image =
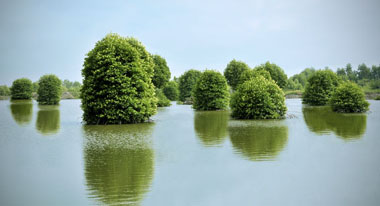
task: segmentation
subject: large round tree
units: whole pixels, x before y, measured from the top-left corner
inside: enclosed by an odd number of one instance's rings
[[[229,63],[224,71],[224,75],[229,85],[235,90],[237,87],[239,83],[242,73],[248,70],[249,70],[249,66],[245,63],[241,61],[238,61],[234,59],[230,62]]]
[[[163,88],[169,80],[171,76],[171,74],[169,68],[165,59],[158,55],[152,55],[153,60],[154,64],[154,74],[152,80],[153,84],[158,88]]]
[[[364,92],[363,91],[357,84],[350,82],[345,82],[345,83],[338,86],[336,90],[332,93],[331,99],[329,101],[331,105],[333,111],[337,112],[348,113],[358,113],[367,111],[370,104],[366,101]]]
[[[96,43],[95,48],[90,51],[85,59],[82,74],[84,78],[83,82],[83,86],[81,90],[82,106],[84,112],[83,117],[84,121],[88,124],[112,124],[135,123],[144,122],[155,113],[157,109],[154,86],[151,80],[153,76],[154,72],[153,68],[154,64],[150,54],[146,51],[144,46],[140,42],[133,38],[128,38],[122,37],[116,34],[108,34],[106,37]]]
[[[224,76],[218,72],[210,70],[205,70],[207,71],[203,72],[200,78],[197,82],[193,91],[193,95],[194,99],[193,106],[196,110],[223,110],[228,108],[229,102],[229,94],[228,89],[227,82]]]
[[[325,70],[319,70],[317,71],[308,79],[302,98],[303,103],[311,105],[321,106],[327,104],[330,98],[332,93],[339,84],[340,81],[338,77],[333,71],[327,69]]]
[[[185,101],[190,98],[191,98],[192,93],[191,92],[197,81],[200,77],[202,73],[201,72],[197,70],[192,69],[187,71],[184,74],[179,77],[179,97],[180,101]]]
[[[269,72],[272,78],[280,88],[285,88],[285,87],[287,84],[287,76],[284,72],[282,68],[275,64],[268,61],[264,64],[258,66],[254,68],[258,70],[265,70]]]
[[[11,89],[10,87],[11,95],[11,99],[31,99],[32,95],[33,89],[32,81],[26,78],[22,78],[15,80],[12,84]]]
[[[39,86],[37,92],[38,96],[37,101],[42,105],[55,105],[59,103],[61,97],[62,91],[62,82],[57,76],[53,75],[45,75],[40,78],[39,82]]]

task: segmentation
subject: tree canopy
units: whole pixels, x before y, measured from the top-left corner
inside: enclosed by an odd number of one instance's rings
[[[234,59],[233,60],[229,62],[229,63],[224,71],[224,75],[226,79],[228,84],[235,90],[239,84],[242,73],[250,69],[248,65],[245,63],[241,61],[238,61]]]
[[[269,72],[272,78],[280,88],[285,88],[285,87],[287,84],[287,76],[284,72],[282,68],[275,64],[268,61],[264,64],[258,65],[260,66],[255,67],[255,69],[260,70],[265,70]]]
[[[38,95],[37,101],[42,105],[55,105],[59,103],[61,97],[62,91],[62,82],[57,76],[53,75],[43,75],[39,80],[39,85],[37,93]]]
[[[158,55],[152,55],[152,57],[154,64],[154,74],[152,80],[153,84],[158,88],[163,88],[170,79],[171,75],[169,68],[165,59]]]
[[[337,88],[332,94],[330,101],[333,111],[345,113],[353,113],[364,112],[368,110],[369,103],[365,100],[365,96],[364,93],[360,87],[356,84],[352,82],[346,82],[337,87]]]
[[[179,97],[180,101],[186,101],[186,99],[191,98],[193,88],[200,77],[202,73],[200,71],[193,69],[187,71],[179,77]]]
[[[11,99],[31,99],[33,90],[32,80],[25,78],[19,78],[21,79],[16,79],[15,82],[14,80],[10,89],[11,93]]]

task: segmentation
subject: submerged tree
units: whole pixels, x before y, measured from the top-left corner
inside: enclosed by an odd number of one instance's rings
[[[179,97],[180,101],[185,101],[190,98],[191,98],[192,92],[193,89],[197,81],[200,77],[202,73],[202,72],[192,69],[187,71],[184,74],[179,77]]]
[[[236,61],[235,59],[230,62],[229,63],[224,71],[224,75],[229,85],[235,90],[237,87],[239,83],[241,76],[245,71],[249,70],[249,66],[245,63],[241,61]]]
[[[85,59],[82,74],[84,78],[81,92],[83,115],[84,121],[88,124],[112,124],[135,123],[144,122],[156,112],[157,105],[157,101],[154,90],[154,86],[151,80],[154,73],[153,69],[154,65],[151,56],[140,42],[133,38],[125,38],[115,34],[108,34],[106,37],[96,43],[95,48],[90,51]]]
[[[337,87],[337,88],[332,94],[330,101],[333,111],[345,113],[353,113],[364,112],[368,110],[369,103],[365,100],[365,95],[361,88],[356,84],[351,82],[346,82]]]
[[[54,105],[59,104],[60,99],[62,94],[62,82],[57,76],[53,75],[45,75],[40,78],[39,83],[38,91],[37,92],[38,96],[37,101],[42,105]]]
[[[33,89],[32,81],[26,78],[21,78],[14,81],[13,81],[12,85],[10,89],[11,93],[11,99],[15,100],[18,99],[31,99],[32,95]]]

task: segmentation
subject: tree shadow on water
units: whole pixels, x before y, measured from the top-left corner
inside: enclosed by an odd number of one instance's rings
[[[195,112],[194,123],[194,127],[196,134],[202,142],[204,146],[217,146],[222,144],[227,136],[227,129],[229,117],[229,111],[199,111]]]
[[[27,125],[31,122],[33,114],[33,104],[32,100],[12,100],[11,102],[10,109],[12,116],[15,121],[18,125],[23,126]]]

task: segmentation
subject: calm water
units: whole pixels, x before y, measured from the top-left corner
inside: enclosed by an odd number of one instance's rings
[[[380,205],[380,101],[371,101],[370,112],[366,114],[345,115],[333,113],[326,107],[307,107],[302,105],[299,99],[287,100],[289,118],[282,120],[250,121],[239,121],[231,119],[227,111],[209,112],[194,112],[189,105],[174,105],[168,108],[161,108],[153,118],[154,122],[134,125],[94,126],[85,126],[81,122],[80,100],[63,100],[60,106],[38,106],[35,101],[19,102],[0,101],[0,205],[164,205],[327,205]]]

